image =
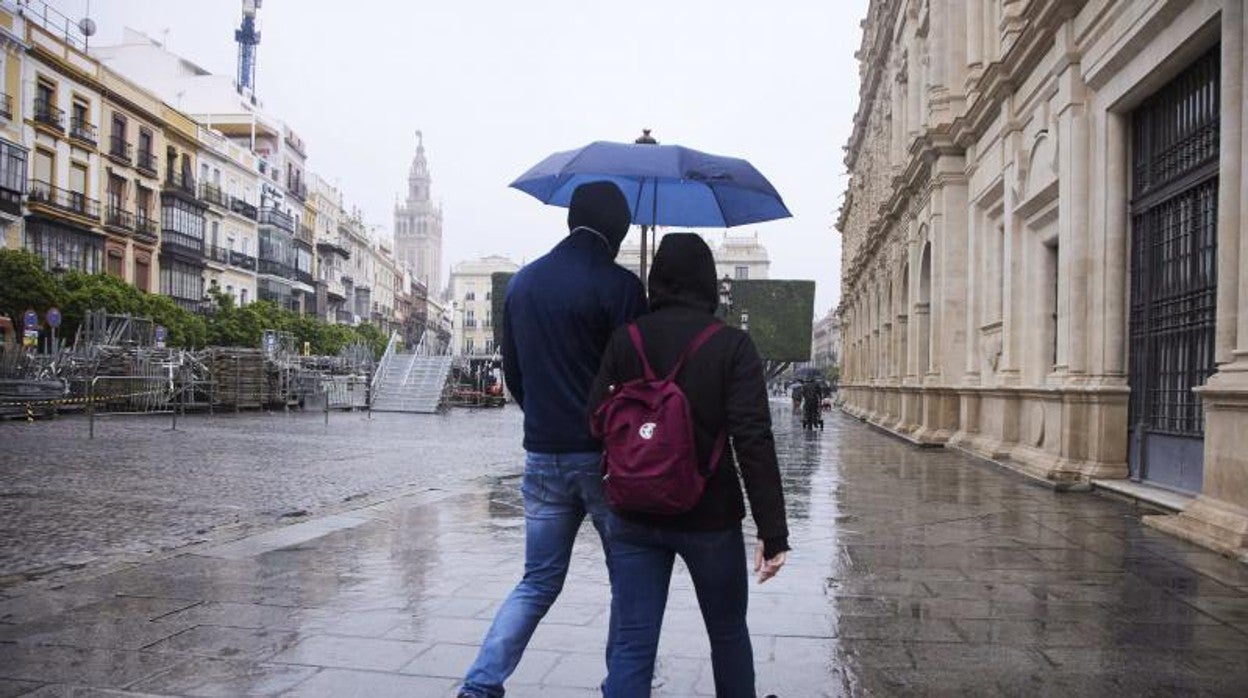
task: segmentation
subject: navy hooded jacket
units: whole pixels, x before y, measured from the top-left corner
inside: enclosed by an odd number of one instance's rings
[[[612,331],[646,311],[644,290],[637,276],[613,262],[629,225],[628,206],[614,184],[598,183],[606,186],[582,185],[574,195],[569,215],[570,234],[549,253],[522,268],[508,285],[503,318],[503,368],[508,389],[524,412],[524,449],[540,453],[598,452],[602,445],[590,435],[586,413],[589,391]]]

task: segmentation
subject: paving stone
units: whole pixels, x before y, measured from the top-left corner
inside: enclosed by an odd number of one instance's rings
[[[405,641],[322,635],[313,635],[271,658],[274,663],[289,663],[318,666],[395,672],[406,666],[419,654],[427,649],[427,645]]]
[[[300,698],[411,698],[415,696],[453,696],[455,682],[445,679],[408,675],[339,669],[324,669],[282,695]]]
[[[238,660],[203,657],[193,657],[170,669],[131,686],[133,690],[155,693],[208,698],[232,698],[236,696],[273,696],[283,693],[311,677],[319,670],[315,667],[267,664]]]
[[[205,625],[194,627],[148,646],[147,650],[153,652],[187,654],[227,659],[265,660],[293,646],[300,638],[299,633],[258,628],[237,628]]]
[[[20,645],[0,644],[0,678],[42,682],[61,683],[103,688],[120,688],[177,664],[182,658],[148,653],[46,646],[35,647]]]

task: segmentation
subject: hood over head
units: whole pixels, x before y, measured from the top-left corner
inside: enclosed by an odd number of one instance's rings
[[[712,251],[701,236],[693,233],[671,233],[662,238],[649,275],[650,309],[654,310],[675,305],[690,307],[714,313],[718,306],[718,283]]]
[[[631,223],[631,215],[627,200],[617,185],[607,180],[582,184],[576,188],[572,195],[567,220],[570,232],[579,227],[591,228],[601,234],[609,245],[613,256],[617,254]]]

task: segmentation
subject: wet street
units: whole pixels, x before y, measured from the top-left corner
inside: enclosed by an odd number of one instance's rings
[[[166,421],[116,417],[101,422],[91,443],[81,420],[0,424],[0,696],[451,696],[500,600],[522,572],[523,529],[518,495],[520,412],[509,409],[438,416],[334,414],[327,430],[319,414],[188,417],[171,433]],[[751,587],[750,621],[761,692],[786,698],[831,695],[1244,695],[1248,673],[1248,568],[1143,526],[1139,507],[1097,494],[1052,492],[956,452],[915,449],[837,413],[826,416],[826,432],[804,435],[781,403],[774,404],[794,552],[776,580]],[[592,696],[601,677],[609,592],[596,535],[584,527],[565,591],[535,636],[507,694],[519,696]],[[660,650],[656,696],[712,696],[709,651],[689,580],[678,564]]]

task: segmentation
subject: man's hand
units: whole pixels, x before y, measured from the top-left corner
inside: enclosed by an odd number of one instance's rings
[[[787,561],[787,552],[781,552],[769,560],[764,558],[764,547],[761,539],[757,544],[755,552],[755,559],[754,570],[758,575],[758,583],[762,584],[777,574]]]

